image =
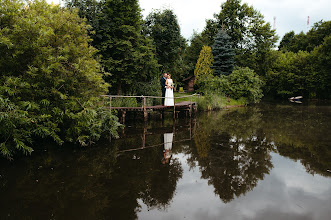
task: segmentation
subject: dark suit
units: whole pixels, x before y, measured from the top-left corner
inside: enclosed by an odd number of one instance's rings
[[[164,97],[165,97],[166,87],[165,83],[166,81],[166,80],[163,76],[160,81],[162,93],[162,97]],[[162,101],[163,106],[164,104],[165,99],[163,98]]]

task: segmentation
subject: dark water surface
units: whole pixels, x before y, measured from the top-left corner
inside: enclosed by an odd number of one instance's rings
[[[61,147],[50,147],[41,152],[35,152],[33,156],[10,162],[0,159],[0,219],[154,219],[269,219],[311,219],[322,220],[331,218],[331,137],[330,133],[331,111],[330,106],[319,106],[262,104],[257,106],[198,114],[197,118],[172,120],[170,115],[163,120],[153,119],[146,124],[142,122],[129,122],[120,139],[101,143],[89,148]]]

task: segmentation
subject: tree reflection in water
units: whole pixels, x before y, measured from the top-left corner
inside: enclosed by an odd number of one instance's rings
[[[199,167],[201,178],[206,179],[223,202],[227,203],[251,191],[272,170],[271,153],[274,152],[302,163],[309,174],[318,174],[330,177],[331,151],[328,138],[331,118],[329,109],[305,107],[259,105],[255,107],[251,107],[215,112],[204,113],[193,119],[151,121],[147,124],[134,124],[134,128],[126,128],[121,139],[108,143],[100,143],[96,146],[83,149],[68,147],[36,153],[31,157],[18,159],[12,162],[0,160],[0,219],[7,219],[9,214],[12,219],[136,219],[138,212],[142,210],[141,204],[144,203],[148,209],[167,210],[174,198],[178,182],[183,176],[183,168],[179,158],[179,153],[186,155],[189,168]],[[164,144],[164,133],[174,133],[174,142],[171,150],[174,156],[169,163],[162,163]]]
[[[208,183],[213,185],[215,189],[214,192],[226,203],[241,195],[251,190],[256,186],[258,181],[263,179],[266,173],[267,175],[272,167],[270,152],[273,146],[267,142],[262,132],[257,126],[260,121],[260,117],[256,117],[256,111],[242,113],[237,111],[233,111],[220,114],[210,115],[204,118],[202,116],[198,122],[197,134],[194,138],[196,151],[192,151],[193,157],[192,159],[197,161],[203,178],[208,180]],[[211,116],[214,120],[208,120]]]

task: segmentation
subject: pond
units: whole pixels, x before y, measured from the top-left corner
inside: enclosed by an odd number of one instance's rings
[[[219,111],[199,113],[195,118],[181,118],[173,120],[169,114],[163,120],[155,118],[146,123],[139,121],[128,121],[125,129],[120,132],[120,139],[100,142],[91,147],[81,148],[70,146],[55,147],[46,145],[30,157],[17,159],[13,161],[0,160],[0,219],[168,219],[312,219],[321,220],[331,218],[331,137],[330,133],[331,109],[329,105],[261,104],[254,106]]]

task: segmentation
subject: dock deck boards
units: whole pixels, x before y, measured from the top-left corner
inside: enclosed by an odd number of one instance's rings
[[[196,106],[196,102],[184,101],[183,102],[175,103],[175,109],[183,109],[190,108],[191,104],[192,106]],[[144,108],[142,107],[111,107],[112,110],[132,111],[144,111]],[[145,109],[148,110],[161,110],[172,109],[173,107],[174,106],[169,106],[157,105],[155,106],[145,106]]]

